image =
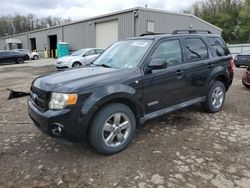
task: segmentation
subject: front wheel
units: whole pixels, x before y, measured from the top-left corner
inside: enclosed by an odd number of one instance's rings
[[[202,103],[202,105],[203,109],[209,112],[214,113],[220,111],[224,103],[225,99],[225,94],[226,92],[225,87],[223,83],[219,81],[215,81],[211,86],[206,97],[206,101]]]
[[[73,67],[79,67],[83,65],[79,62],[74,62],[72,66]]]
[[[250,85],[247,85],[242,78],[242,83],[246,88],[250,88]]]
[[[131,141],[134,135],[136,127],[136,122],[134,114],[130,108],[125,105],[118,103],[113,103],[101,109],[95,116],[91,125],[89,133],[89,140],[91,145],[100,153],[109,155],[117,153],[126,148]]]

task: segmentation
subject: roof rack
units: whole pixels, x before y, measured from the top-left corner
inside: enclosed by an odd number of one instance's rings
[[[190,34],[205,33],[212,34],[212,32],[207,30],[176,30],[171,33],[173,34]]]
[[[153,35],[158,35],[167,34],[165,33],[144,33],[140,35],[140,37],[144,36]]]

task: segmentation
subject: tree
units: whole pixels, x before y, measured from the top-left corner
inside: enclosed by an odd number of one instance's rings
[[[250,42],[250,0],[203,0],[205,1],[198,2],[192,5],[190,9],[185,11],[193,12],[197,16],[223,29],[222,35],[227,43],[243,43]]]
[[[33,15],[34,14],[29,14],[26,16],[25,16],[17,14],[14,16],[4,16],[0,17],[0,37],[3,37],[9,35],[25,32],[34,30],[39,29],[46,28],[47,26],[52,27],[50,26],[55,26],[64,24],[69,23],[71,22],[71,18],[64,19],[59,17],[52,17],[50,16],[42,18],[38,18]]]

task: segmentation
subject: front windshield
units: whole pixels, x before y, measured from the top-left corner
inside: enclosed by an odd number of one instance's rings
[[[73,53],[71,56],[80,56],[87,52],[87,50],[86,49],[83,49],[79,50]]]
[[[117,68],[120,69],[129,69],[133,68],[138,65],[138,64],[152,43],[152,40],[127,40],[123,41],[120,41],[115,43],[105,51],[104,52],[99,58],[95,60],[93,64],[98,66],[99,65],[103,65],[107,67]]]

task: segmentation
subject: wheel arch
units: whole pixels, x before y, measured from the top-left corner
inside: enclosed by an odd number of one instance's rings
[[[89,129],[94,118],[98,111],[104,107],[112,103],[120,103],[125,105],[129,107],[133,112],[135,114],[136,122],[138,125],[140,122],[140,118],[143,114],[144,113],[142,105],[132,94],[127,93],[123,92],[118,92],[120,93],[114,93],[106,96],[99,100],[94,103],[90,109],[88,109],[88,112],[83,108],[81,113],[84,114],[85,112],[85,118],[87,115],[87,121],[85,121],[85,125],[84,127],[86,135],[87,137],[88,135]]]
[[[224,84],[226,91],[229,89],[230,84],[229,80],[230,74],[226,68],[219,66],[221,67],[218,67],[212,71],[208,80],[208,89],[209,89],[215,80],[220,81]]]

